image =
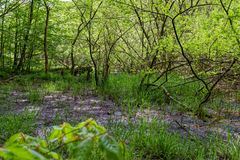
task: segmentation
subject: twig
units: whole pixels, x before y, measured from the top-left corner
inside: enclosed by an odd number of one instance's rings
[[[192,136],[192,134],[187,130],[185,126],[182,125],[176,120],[173,121],[182,129],[189,135]]]
[[[192,137],[194,137],[194,135],[189,132],[186,128],[186,127],[182,125],[176,120],[174,120],[175,123],[189,135]],[[197,140],[193,138],[192,138],[189,139],[195,141]],[[205,137],[203,136],[198,134],[198,136],[202,137],[203,138]]]
[[[208,92],[204,99],[199,105],[199,109],[201,109],[202,105],[207,102],[208,102],[209,99],[211,95],[213,90],[217,85],[225,76],[231,69],[236,62],[238,60],[234,58],[231,64],[225,72],[219,76],[219,77],[208,91]]]
[[[182,103],[170,95],[170,94],[167,89],[163,86],[160,87],[163,89],[163,90],[166,96],[173,101],[177,103],[185,108],[190,108],[188,106]]]
[[[12,80],[18,76],[13,76],[9,78],[1,81],[0,80],[0,84],[6,83]]]

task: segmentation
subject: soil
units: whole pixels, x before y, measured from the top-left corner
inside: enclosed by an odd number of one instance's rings
[[[110,120],[115,122],[119,122],[127,124],[130,120],[137,123],[138,120],[145,117],[149,122],[154,119],[162,121],[169,125],[169,131],[175,133],[177,132],[184,136],[196,136],[204,138],[213,134],[217,134],[225,138],[230,132],[235,137],[240,136],[240,112],[235,112],[223,111],[217,117],[214,111],[209,110],[209,113],[214,114],[215,119],[202,120],[190,114],[173,111],[169,111],[145,109],[139,109],[130,116],[125,112],[121,110],[121,106],[117,106],[114,102],[108,99],[103,99],[102,97],[98,96],[92,91],[86,91],[83,95],[74,96],[70,93],[57,92],[44,96],[42,100],[39,104],[32,104],[28,101],[26,93],[17,91],[13,91],[6,96],[5,99],[10,104],[1,107],[1,113],[13,112],[18,113],[24,112],[26,110],[36,113],[37,119],[37,126],[36,135],[42,135],[42,128],[51,126],[56,123],[69,122],[76,123],[90,118],[94,118],[99,123],[106,126]]]

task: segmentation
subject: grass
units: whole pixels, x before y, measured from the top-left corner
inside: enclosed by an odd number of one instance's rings
[[[212,160],[221,158],[226,159],[238,160],[240,157],[240,139],[236,140],[229,138],[227,142],[224,142],[222,139],[214,137],[210,137],[204,140],[193,137],[184,138],[177,134],[169,133],[168,128],[165,124],[156,120],[149,122],[142,120],[136,124],[129,121],[127,125],[123,123],[113,123],[109,128],[113,135],[126,144],[126,153],[127,159],[144,159],[148,160],[157,159],[163,159],[167,160],[176,159],[190,159],[188,160],[194,159],[199,160],[208,159],[212,159]]]
[[[169,99],[164,93],[163,89],[159,88],[155,86],[151,86],[147,89],[139,89],[139,85],[144,74],[130,74],[122,73],[120,74],[111,74],[107,82],[104,86],[98,89],[98,93],[104,96],[112,99],[121,106],[127,109],[130,106],[134,106],[140,108],[146,108],[154,106],[161,106],[163,110],[165,106],[171,106],[172,109],[179,110],[184,112],[189,111],[195,113],[197,110],[199,104],[205,95],[206,91],[201,90],[202,86],[201,82],[186,83],[190,80],[175,74],[169,74],[168,79],[164,86],[168,91],[170,95],[183,104],[184,106]],[[75,96],[79,95],[83,93],[87,90],[95,88],[93,81],[87,82],[84,76],[76,77],[66,74],[62,76],[60,74],[52,73],[46,74],[41,72],[17,77],[15,81],[9,85],[3,88],[3,90],[10,90],[14,88],[22,89],[29,93],[28,98],[32,103],[40,102],[44,95],[46,95],[57,92],[68,92]],[[206,108],[211,108],[217,110],[220,108],[219,106],[227,108],[232,105],[231,103],[223,102],[223,93],[218,92],[213,95],[214,99],[210,100],[208,104],[206,104]],[[157,86],[164,82],[165,76],[156,83]],[[156,78],[156,74],[149,78],[151,82]]]
[[[143,159],[147,160],[158,159],[164,159],[168,160],[175,159],[194,159],[199,160],[208,159],[212,159],[212,160],[221,158],[224,159],[238,160],[240,157],[240,139],[234,141],[230,137],[227,142],[224,142],[220,139],[212,137],[203,141],[194,137],[186,139],[177,134],[169,133],[167,126],[161,122],[154,120],[152,122],[148,122],[144,120],[140,120],[137,124],[130,121],[129,120],[127,125],[123,123],[113,123],[107,127],[112,135],[125,145],[125,160],[139,160]],[[2,127],[1,134],[4,138],[8,138],[11,135],[21,131],[28,134],[32,133],[34,129],[34,117],[26,113],[19,116],[9,115],[0,117],[0,119],[5,121],[6,123],[1,123],[1,129]],[[101,155],[98,155],[99,153],[96,147],[93,151],[96,155],[90,155],[96,159],[100,159]]]
[[[126,106],[143,106],[147,107],[150,105],[162,103],[163,99],[163,96],[161,92],[150,92],[142,90],[139,89],[139,85],[142,77],[142,75],[141,75],[119,74],[117,75],[110,75],[110,76],[107,82],[104,86],[104,87],[100,89],[101,94],[106,95],[107,95],[116,102],[121,105]]]
[[[0,133],[1,137],[0,144],[4,142],[3,141],[4,139],[8,139],[10,136],[19,132],[23,132],[27,134],[33,134],[33,130],[34,131],[36,126],[35,125],[36,120],[35,119],[35,115],[31,113],[27,112],[23,112],[25,113],[17,114],[10,114],[0,115],[0,129],[1,127]]]
[[[157,120],[153,120],[149,122],[143,119],[136,123],[129,121],[125,123],[119,122],[112,122],[107,128],[112,136],[114,136],[118,141],[123,143],[125,147],[125,160],[139,160],[143,159],[148,160],[157,159],[161,160],[162,159],[168,160],[175,159],[190,160],[194,159],[197,160],[212,159],[210,160],[225,159],[238,160],[240,157],[240,139],[232,139],[230,136],[226,142],[221,139],[216,137],[210,137],[206,139],[199,139],[195,137],[182,137],[178,134],[170,133],[166,124]],[[0,117],[1,122],[6,122],[4,123],[0,123],[1,131],[1,138],[7,139],[11,135],[19,132],[23,132],[31,135],[36,127],[35,122],[34,115],[28,113],[24,113],[19,115],[5,115]],[[95,154],[91,154],[91,158],[97,159],[101,159],[102,156],[98,150],[98,148],[95,148],[91,151]]]
[[[34,104],[38,104],[42,102],[43,98],[43,93],[40,91],[42,90],[29,88],[27,92],[28,92],[28,97],[27,97],[30,102],[30,103]]]
[[[149,122],[144,120],[134,123],[129,120],[125,123],[120,123],[113,122],[107,127],[111,134],[126,145],[126,159],[140,159],[198,159],[229,159],[236,160],[240,159],[240,139],[234,139],[229,137],[227,141],[216,137],[210,137],[204,140],[194,137],[183,138],[179,134],[169,133],[168,126],[156,120]],[[98,93],[105,97],[110,98],[120,105],[125,112],[129,115],[139,109],[160,107],[163,109],[168,106],[175,110],[179,110],[184,112],[190,111],[194,112],[200,100],[204,95],[204,91],[197,92],[201,86],[198,82],[181,85],[187,81],[182,77],[178,75],[169,75],[169,80],[164,85],[172,96],[189,107],[184,107],[172,101],[168,102],[163,90],[152,87],[147,90],[140,90],[138,87],[143,76],[142,74],[131,75],[129,74],[117,74],[115,75],[110,75],[109,79],[103,88],[98,88]],[[86,91],[95,87],[93,82],[86,82],[83,77],[73,77],[68,74],[63,76],[55,74],[34,73],[36,74],[25,75],[17,77],[14,81],[0,86],[0,99],[1,111],[6,102],[6,98],[11,91],[15,90],[19,90],[23,92],[27,92],[27,98],[32,103],[38,105],[42,102],[43,96],[58,92],[67,92],[75,96],[82,94]],[[34,113],[25,112],[17,115],[15,114],[0,115],[0,134],[2,139],[6,139],[11,135],[20,131],[28,134],[32,134],[36,128]],[[220,93],[216,99],[209,102],[207,107],[215,109],[231,108],[231,102],[223,102],[223,98],[219,97]],[[62,114],[54,120],[54,124],[61,122]],[[164,81],[162,78],[158,84]],[[96,152],[95,159],[98,157]],[[66,109],[66,114],[69,112]]]
[[[46,95],[58,92],[67,92],[71,93],[76,96],[80,94],[84,91],[88,89],[92,89],[93,87],[93,82],[89,82],[84,79],[84,77],[78,77],[72,76],[69,74],[62,75],[54,73],[50,73],[46,74],[41,72],[40,73],[36,73],[25,75],[24,75],[17,77],[13,83],[15,84],[15,88],[17,88],[24,91],[29,93],[28,97],[31,102],[40,101],[44,95]]]
[[[173,101],[167,97],[162,88],[158,88],[155,86],[151,86],[147,89],[139,89],[139,85],[144,74],[134,74],[120,73],[118,74],[111,74],[107,82],[104,86],[98,89],[98,93],[105,97],[113,99],[123,110],[132,112],[136,109],[147,108],[159,109],[160,106],[161,109],[176,110],[184,112],[189,112],[196,113],[198,106],[205,95],[206,91],[201,90],[202,84],[199,82],[187,83],[189,80],[177,74],[168,74],[168,81],[163,86],[168,90],[169,94],[184,105],[182,105]],[[26,75],[18,76],[13,82],[0,86],[1,90],[6,93],[14,89],[29,93],[26,98],[33,104],[39,104],[45,95],[47,95],[58,92],[66,92],[71,93],[74,97],[83,94],[87,90],[95,88],[93,81],[87,82],[85,75],[78,77],[71,76],[69,73],[63,75],[52,73],[46,74],[42,72]],[[239,104],[228,101],[224,101],[225,95],[219,92],[213,95],[214,99],[211,99],[204,107],[217,110],[233,108],[237,113]],[[163,83],[165,79],[165,76],[155,84],[159,85]],[[150,82],[154,80],[157,75],[150,76]],[[1,103],[1,96],[0,101]]]
[[[162,89],[155,86],[151,86],[147,89],[144,88],[140,90],[139,85],[143,76],[142,74],[137,74],[133,75],[122,73],[124,74],[111,75],[103,88],[99,89],[100,93],[109,97],[120,105],[125,107],[132,106],[144,107],[146,108],[150,106],[161,106],[162,110],[166,106],[174,110],[179,110],[179,111],[196,113],[199,105],[203,99],[206,94],[205,90],[200,88],[203,87],[201,83],[197,81],[196,82],[188,83],[192,79],[187,79],[177,74],[168,74],[168,81],[163,85],[167,90],[171,96],[179,102],[181,102],[181,104],[168,98]],[[215,109],[216,110],[224,108],[229,108],[229,106],[233,106],[234,104],[225,100],[226,96],[223,92],[218,91],[213,93],[212,98],[205,106],[205,108]],[[161,84],[165,81],[165,76],[156,83],[157,86]],[[154,81],[157,75],[153,75],[150,79],[150,81]],[[224,99],[222,95],[225,95]]]

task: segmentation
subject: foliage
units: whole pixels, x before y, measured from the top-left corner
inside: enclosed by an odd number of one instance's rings
[[[98,89],[99,93],[106,97],[108,97],[112,99],[121,106],[123,107],[123,110],[133,110],[137,108],[147,108],[149,107],[153,109],[155,105],[156,106],[161,109],[165,109],[165,107],[169,107],[173,110],[175,110],[195,113],[198,105],[204,96],[206,91],[201,89],[202,87],[199,81],[193,81],[192,83],[188,83],[190,80],[182,76],[175,72],[168,74],[168,80],[165,84],[165,75],[154,85],[147,88],[139,89],[139,85],[144,74],[127,74],[125,73],[111,74],[107,82],[103,88]],[[208,108],[216,110],[225,109],[223,108],[233,109],[234,105],[232,102],[226,99],[226,93],[223,91],[218,90],[218,91],[213,93],[214,99],[212,99],[207,106]],[[168,98],[161,88],[157,87],[163,83],[165,87],[168,90],[169,94],[184,105],[175,102]],[[154,74],[148,79],[151,81],[155,80],[158,75]],[[225,94],[225,99],[223,102],[223,97]]]
[[[65,123],[59,126],[54,126],[49,135],[46,139],[31,136],[21,133],[16,134],[12,136],[5,142],[4,146],[0,148],[0,156],[7,160],[16,160],[20,159],[33,160],[37,159],[41,160],[50,159],[54,159],[58,160],[65,159],[87,159],[93,153],[93,149],[97,146],[101,151],[100,156],[104,157],[109,160],[118,160],[122,159],[122,146],[116,142],[113,138],[106,133],[106,129],[98,124],[93,120],[89,119],[84,122],[80,123],[74,127],[69,124],[70,123]]]
[[[53,68],[58,69],[72,69],[83,66],[89,66],[94,68],[94,75],[96,83],[99,86],[107,81],[110,73],[114,72],[143,73],[147,75],[155,74],[157,75],[167,72],[175,73],[179,71],[184,77],[193,77],[188,81],[197,80],[204,83],[200,84],[205,95],[198,95],[198,100],[194,103],[195,107],[202,103],[207,95],[212,93],[211,86],[215,89],[215,84],[220,76],[220,81],[225,80],[228,74],[222,75],[228,68],[232,60],[236,60],[234,65],[230,67],[229,73],[231,76],[231,80],[238,84],[239,74],[239,64],[239,26],[239,4],[235,1],[226,1],[221,4],[222,0],[213,0],[199,1],[195,0],[187,1],[160,1],[156,0],[146,1],[142,0],[138,1],[127,0],[123,1],[112,1],[90,0],[86,1],[78,0],[71,1],[61,0],[40,0],[36,1],[30,0],[24,3],[20,0],[15,2],[13,1],[3,1],[0,5],[2,9],[1,37],[0,66],[5,71],[0,71],[0,79],[4,79],[12,73],[22,74],[33,71],[39,71],[43,69],[43,43],[46,13],[44,2],[47,2],[50,8],[50,16],[47,40],[47,48],[49,60],[49,70],[51,73]],[[51,80],[56,81],[58,77],[52,74],[40,74],[35,77],[41,77],[42,80]],[[38,101],[37,94],[32,93],[31,101]],[[175,81],[174,77],[169,77],[167,81]],[[235,86],[228,82],[224,82],[230,87]],[[227,13],[225,13],[224,6],[227,6]],[[189,102],[194,97],[188,96]],[[179,63],[183,66],[175,68]],[[198,92],[198,88],[194,88],[194,92]],[[162,91],[157,95],[163,95]],[[175,25],[171,24],[174,20]],[[76,89],[75,94],[79,93]],[[48,88],[51,90],[56,88]],[[208,97],[206,101],[210,101]]]
[[[128,117],[135,110],[155,107],[168,110],[170,109],[187,112],[192,112],[201,118],[212,117],[208,114],[221,116],[223,110],[239,111],[240,94],[239,90],[240,78],[240,40],[239,36],[240,30],[240,3],[236,0],[136,0],[8,0],[2,0],[0,4],[0,31],[0,111],[10,110],[15,104],[15,96],[11,99],[11,91],[27,92],[23,99],[33,104],[43,102],[45,95],[56,93],[69,92],[75,97],[87,90],[97,88],[100,94],[106,97],[110,97],[122,107],[122,112],[127,111]],[[182,143],[178,138],[169,136],[162,129],[160,137],[155,131],[157,127],[151,126],[154,130],[147,135],[142,131],[141,135],[134,134],[134,146],[131,152],[135,153],[140,149],[142,155],[138,155],[140,159],[173,158],[181,157],[192,158],[191,151],[188,147],[197,149],[193,153],[197,155],[197,159],[216,158],[218,153],[227,159],[234,157],[239,154],[233,154],[218,152],[216,147],[209,148],[200,144],[199,148],[191,143]],[[105,149],[105,157],[114,156],[106,150],[106,141],[112,144],[116,143],[112,138],[103,135],[99,136],[97,145],[91,138],[77,143],[78,147],[86,146],[80,152],[74,143],[66,144],[62,146],[56,142],[48,146],[40,145],[43,149],[51,150],[60,145],[56,150],[58,157],[74,159],[78,156],[89,154],[88,159],[98,159],[87,148],[94,148],[92,152],[104,156],[101,151]],[[0,124],[4,131],[3,138],[8,138],[10,134],[19,130],[22,125],[24,131],[30,132],[35,119],[31,116],[25,115],[30,124],[25,123],[24,115],[1,115],[0,120],[6,120],[6,124]],[[54,158],[55,154],[40,153],[28,147],[18,147],[29,144],[25,142],[16,146],[23,152],[35,152],[37,157]],[[94,71],[91,76],[85,73],[80,76],[72,76],[76,68],[87,67]],[[15,137],[23,137],[29,140],[31,146],[40,140],[24,134],[19,134]],[[238,145],[229,143],[232,152],[237,153]],[[86,77],[92,77],[96,78],[86,83]],[[113,145],[110,150],[116,152],[117,147]],[[49,23],[46,23],[46,18],[50,11]],[[72,128],[67,124],[63,124],[62,128]],[[142,126],[145,130],[150,129],[146,127],[145,121]],[[45,69],[46,73],[42,72],[45,60]],[[158,155],[158,147],[162,149]],[[15,83],[9,85],[10,80]],[[8,99],[12,101],[5,104]],[[185,149],[178,149],[185,146]],[[172,142],[170,138],[177,142]],[[142,143],[138,143],[142,139]]]

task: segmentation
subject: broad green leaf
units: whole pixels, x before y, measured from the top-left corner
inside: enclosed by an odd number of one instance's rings
[[[1,157],[5,159],[7,159],[11,157],[11,153],[8,149],[2,148],[0,148],[0,157]]]
[[[0,148],[0,157],[1,157],[7,160],[48,160],[46,159],[62,160],[61,154],[54,152],[57,148],[66,149],[69,156],[68,158],[76,160],[79,159],[87,159],[94,152],[92,152],[96,146],[101,146],[105,154],[107,159],[112,160],[118,160],[122,158],[121,148],[119,144],[111,137],[106,134],[106,129],[102,126],[97,124],[97,122],[92,119],[90,119],[82,123],[79,123],[75,128],[68,123],[58,126],[54,126],[48,138],[49,141],[40,138],[36,138],[22,133],[15,134],[6,141],[3,148]],[[65,152],[62,149],[61,152]]]
[[[11,145],[15,143],[21,141],[19,140],[23,140],[24,134],[23,133],[20,133],[16,134],[10,137],[5,144],[5,146]]]
[[[121,160],[122,158],[122,151],[119,144],[110,136],[106,134],[102,136],[101,135],[100,141],[100,145],[103,149],[105,151],[106,157],[109,160]]]
[[[50,142],[55,141],[62,135],[62,127],[56,126],[54,126],[52,131],[51,132],[49,137],[48,138],[48,139]]]
[[[46,158],[45,158],[39,153],[37,153],[37,152],[30,149],[28,149],[25,147],[18,145],[13,146],[15,145],[7,147],[8,151],[9,149],[9,154],[13,155],[13,159],[16,160],[24,159],[25,160],[46,160]]]
[[[56,160],[62,160],[63,158],[58,154],[54,152],[50,152],[49,151],[48,156]]]

